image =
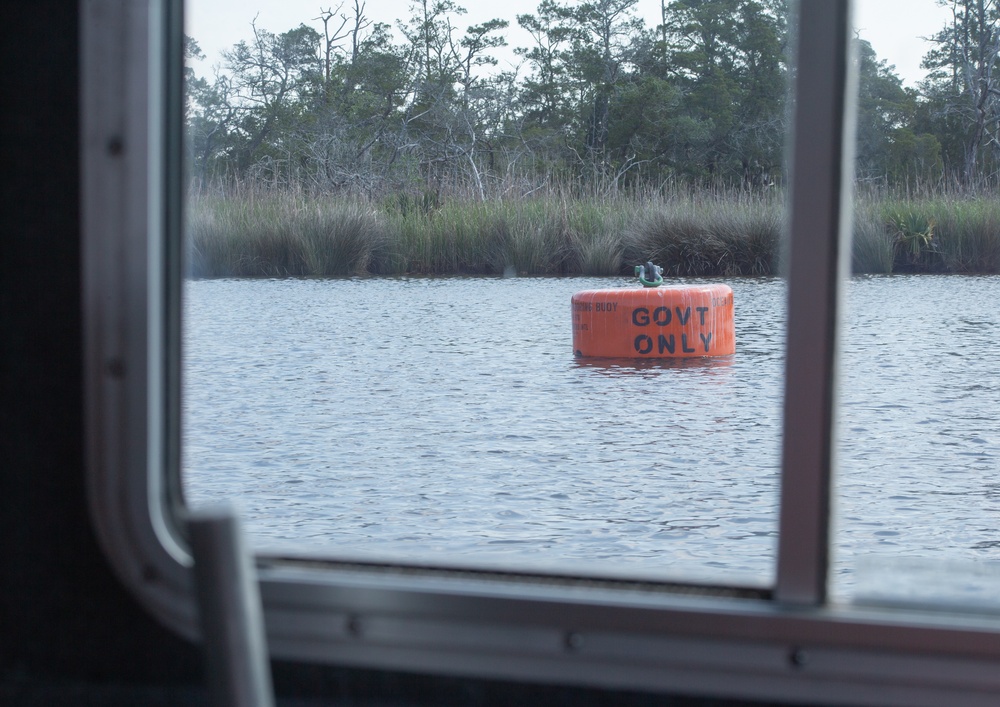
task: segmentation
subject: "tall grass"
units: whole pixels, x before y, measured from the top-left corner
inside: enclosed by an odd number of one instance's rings
[[[752,200],[746,197],[714,196],[707,198],[673,199],[646,210],[638,218],[629,237],[628,259],[637,263],[651,260],[663,267],[666,275],[694,275],[759,276],[776,274],[780,267],[782,220],[781,204],[776,200]]]
[[[313,204],[302,209],[295,226],[295,232],[305,245],[308,274],[319,276],[344,276],[367,273],[371,262],[383,257],[383,252],[387,244],[383,225],[373,211],[356,204]]]
[[[304,244],[293,233],[293,224],[296,220],[287,202],[268,200],[217,199],[209,203],[197,202],[191,210],[187,228],[190,246],[190,262],[192,274],[197,277],[277,277],[307,274],[307,270]]]
[[[1000,273],[1000,202],[990,196],[947,194],[905,198],[864,199],[856,211],[853,252],[854,272],[875,273],[908,272]]]
[[[448,275],[553,274],[628,275],[636,264],[653,260],[670,276],[763,276],[780,274],[782,265],[783,206],[780,193],[767,198],[715,193],[634,196],[603,200],[547,194],[539,198],[504,202],[398,198],[377,202],[307,196],[300,193],[268,192],[197,198],[190,203],[191,274],[196,277],[312,277],[420,274]],[[931,272],[1000,272],[1000,203],[988,198],[927,196],[900,198],[867,195],[860,198],[855,211],[852,263],[854,273]]]
[[[857,274],[887,274],[893,272],[894,252],[893,239],[877,206],[867,203],[860,203],[856,207],[854,215],[852,249],[852,271]]]
[[[964,201],[953,202],[935,210],[937,250],[943,262],[944,268],[953,272],[1000,273],[1000,203],[993,199],[988,200]]]
[[[333,203],[288,195],[230,199],[206,199],[193,202],[188,223],[191,273],[196,277],[275,277],[298,276],[342,276],[366,273],[371,262],[386,248],[384,232],[375,212],[354,203]]]

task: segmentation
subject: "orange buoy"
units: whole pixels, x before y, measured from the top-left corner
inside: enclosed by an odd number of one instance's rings
[[[638,358],[684,358],[729,355],[735,353],[735,337],[732,290],[727,285],[649,286],[628,289],[583,291],[572,295],[573,350],[577,357]]]

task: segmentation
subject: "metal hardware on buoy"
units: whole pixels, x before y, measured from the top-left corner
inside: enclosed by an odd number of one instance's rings
[[[644,265],[639,265],[635,267],[635,274],[638,278],[643,286],[648,287],[657,287],[663,284],[662,268],[653,264],[651,260]]]

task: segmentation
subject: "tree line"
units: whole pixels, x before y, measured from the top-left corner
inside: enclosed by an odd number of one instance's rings
[[[513,50],[520,61],[516,69],[498,69],[497,50],[505,46],[509,22],[500,18],[467,27],[461,20],[466,11],[452,0],[415,0],[395,27],[370,20],[363,0],[345,0],[345,4],[324,9],[311,22],[279,33],[251,24],[252,36],[227,50],[212,77],[198,75],[193,61],[203,57],[195,38],[187,38],[189,165],[195,189],[237,182],[303,189],[311,193],[416,194],[431,204],[446,192],[480,199],[521,198],[540,191],[603,194],[681,186],[759,190],[781,182],[787,123],[790,30],[784,0],[661,0],[662,23],[649,28],[636,12],[637,0],[541,1],[534,12],[515,17],[532,41]],[[886,186],[993,185],[1000,164],[1000,12],[997,0],[936,0],[951,9],[951,21],[930,39],[923,65],[928,74],[917,88],[905,87],[893,68],[864,39],[855,40],[859,75],[857,171],[860,180]]]

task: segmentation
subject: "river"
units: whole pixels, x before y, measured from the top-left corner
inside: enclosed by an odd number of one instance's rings
[[[785,284],[781,279],[733,279],[737,350],[731,357],[674,363],[590,362],[572,358],[569,296],[578,290],[630,286],[623,278],[402,278],[325,280],[204,280],[187,282],[185,294],[184,483],[191,504],[237,498],[253,544],[264,549],[296,548],[341,556],[767,586],[775,567],[784,360]],[[1000,277],[923,276],[861,277],[847,284],[836,483],[833,582],[835,593],[882,598],[917,591],[899,575],[935,574],[943,564],[974,568],[976,593],[993,581],[993,561],[1000,552],[1000,381],[994,356],[1000,336]]]

